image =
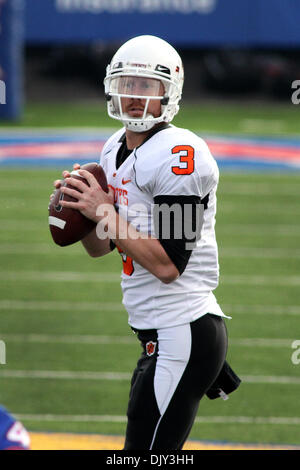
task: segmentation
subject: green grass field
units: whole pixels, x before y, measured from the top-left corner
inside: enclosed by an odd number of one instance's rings
[[[174,124],[180,127],[186,127],[192,130],[207,132],[230,133],[240,133],[260,135],[266,134],[277,135],[299,134],[299,107],[287,102],[277,104],[246,101],[242,104],[232,103],[206,102],[182,102],[179,113],[174,120]],[[107,116],[106,107],[102,99],[97,102],[84,102],[64,103],[55,102],[43,103],[28,103],[25,108],[23,119],[19,122],[12,124],[5,121],[0,122],[0,128],[8,125],[12,127],[72,127],[76,126],[87,127],[118,127],[118,123]]]
[[[0,365],[0,403],[19,416],[30,431],[94,432],[108,434],[124,434],[130,375],[140,353],[140,346],[127,324],[127,314],[122,306],[119,279],[121,260],[116,251],[102,259],[90,259],[79,244],[60,249],[52,242],[47,221],[47,207],[53,180],[60,175],[60,170],[0,169],[1,206],[0,245],[0,339],[6,344],[6,365]],[[299,323],[300,313],[300,253],[299,196],[300,174],[232,174],[221,171],[216,230],[219,244],[221,276],[216,295],[225,313],[233,317],[226,321],[229,333],[228,359],[234,369],[244,380],[239,390],[231,395],[229,401],[203,399],[190,438],[255,443],[300,444],[299,416],[300,366],[292,363],[292,342],[300,339]],[[69,107],[65,121],[59,114],[49,113],[48,120],[26,118],[26,125],[82,125],[83,117],[75,116],[73,123]],[[208,126],[202,121],[200,128],[233,133],[245,110],[232,114],[231,123],[218,120],[214,128],[212,114]],[[285,120],[284,112],[282,117],[290,133],[296,132],[291,115]],[[86,125],[97,125],[96,115],[86,120]],[[204,119],[204,112],[199,112],[198,119]]]

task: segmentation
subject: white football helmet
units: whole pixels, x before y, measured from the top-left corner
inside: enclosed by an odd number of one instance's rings
[[[122,121],[126,128],[135,132],[147,131],[160,122],[171,122],[174,117],[178,113],[184,79],[184,72],[182,62],[178,53],[169,43],[155,36],[145,35],[133,38],[122,45],[113,57],[107,68],[104,83],[109,117]],[[144,108],[140,110],[138,117],[132,117],[122,109],[121,97],[146,100]],[[157,118],[147,112],[150,100],[160,100],[161,106],[161,114]]]

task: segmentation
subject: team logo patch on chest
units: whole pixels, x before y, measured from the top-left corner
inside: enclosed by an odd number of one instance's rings
[[[150,341],[146,343],[146,352],[147,356],[152,356],[156,351],[157,342]]]

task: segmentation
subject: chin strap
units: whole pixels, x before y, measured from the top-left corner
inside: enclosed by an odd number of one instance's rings
[[[149,119],[150,117],[153,118],[153,121],[149,120],[150,121],[138,120],[132,120],[128,117],[122,121],[126,129],[130,130],[134,132],[143,132],[147,131],[151,129],[160,121],[156,121],[154,117],[150,114],[149,114],[145,117]]]

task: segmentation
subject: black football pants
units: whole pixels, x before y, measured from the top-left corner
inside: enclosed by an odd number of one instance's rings
[[[225,323],[221,317],[209,313],[194,322],[170,328],[164,328],[156,330],[140,330],[136,331],[143,348],[143,352],[133,374],[127,414],[128,420],[124,450],[181,450],[192,427],[198,408],[200,400],[216,379],[223,365],[227,350],[227,333]]]

